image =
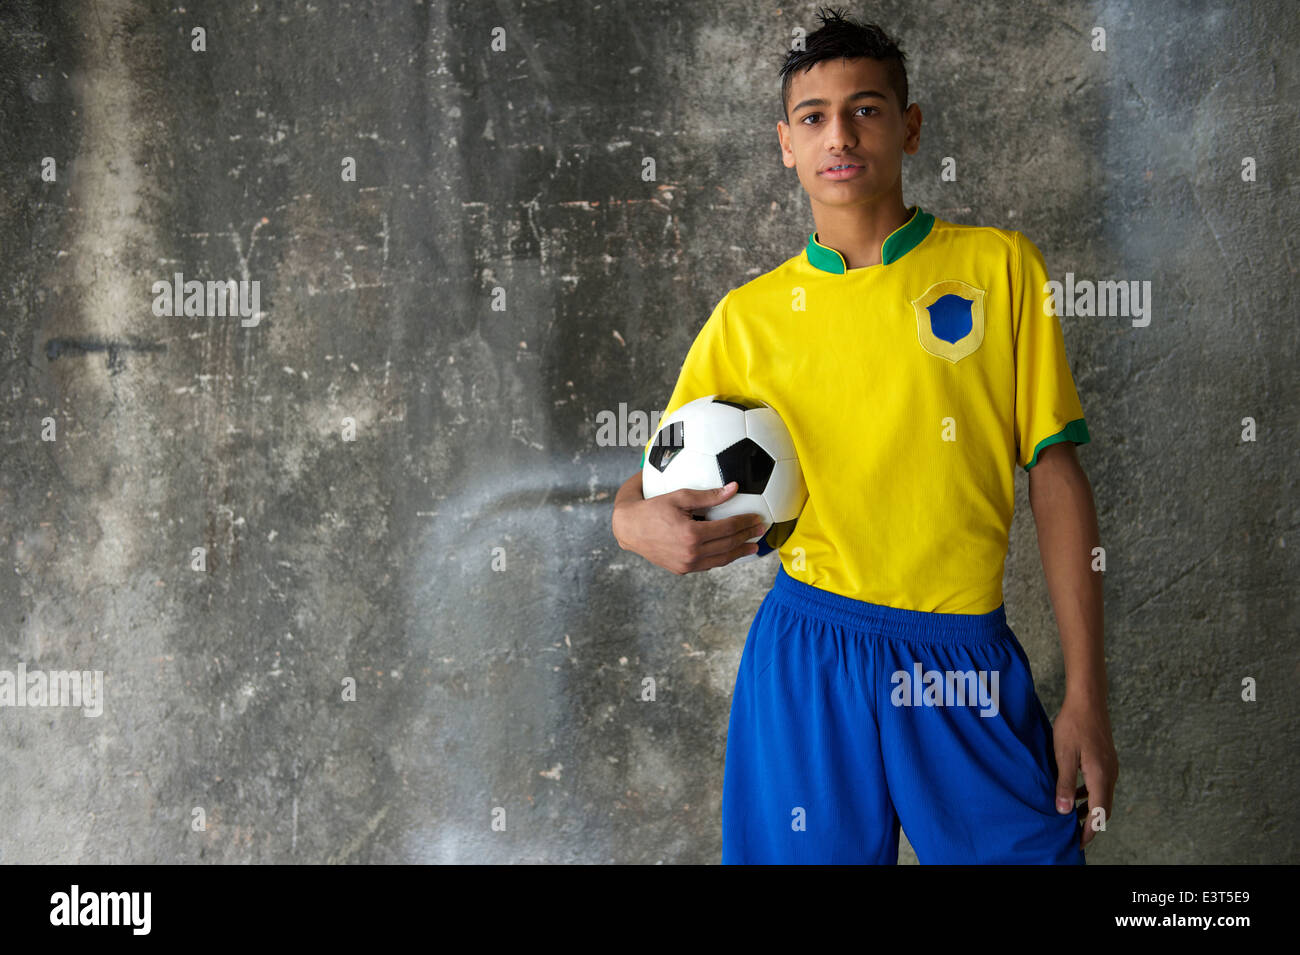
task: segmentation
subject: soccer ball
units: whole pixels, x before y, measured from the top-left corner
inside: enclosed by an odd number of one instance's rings
[[[749,540],[750,544],[763,539],[775,550],[789,538],[808,496],[792,438],[777,412],[765,402],[737,396],[710,395],[688,402],[660,423],[643,467],[643,495],[646,499],[683,488],[706,490],[722,487],[733,480],[739,483],[737,492],[728,500],[708,509],[703,519],[712,520],[747,513],[761,514],[768,526],[767,531]]]

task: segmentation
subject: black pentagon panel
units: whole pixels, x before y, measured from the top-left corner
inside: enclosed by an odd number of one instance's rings
[[[758,408],[765,407],[763,402],[740,396],[725,395],[727,396],[716,396],[711,403],[719,403],[729,405],[738,408],[743,411],[752,410]]]
[[[648,461],[658,472],[663,473],[676,455],[684,448],[684,433],[683,422],[675,422],[660,430],[657,435],[648,457]]]
[[[797,518],[794,520],[775,523],[768,530],[762,539],[773,548],[779,548],[786,542],[793,532],[797,523]]]
[[[761,494],[766,487],[775,465],[774,459],[759,445],[750,438],[745,438],[717,454],[717,459],[724,485],[732,481],[738,482],[738,494]]]

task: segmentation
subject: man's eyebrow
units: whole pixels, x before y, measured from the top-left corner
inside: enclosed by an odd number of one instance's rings
[[[848,97],[850,102],[866,98],[876,98],[887,101],[887,97],[881,92],[874,90],[861,90]],[[815,106],[822,107],[830,105],[829,101],[823,98],[811,98],[802,101],[794,106],[791,111],[793,113],[803,108]]]

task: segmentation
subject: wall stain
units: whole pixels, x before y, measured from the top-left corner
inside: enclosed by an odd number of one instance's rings
[[[76,355],[100,351],[107,351],[107,366],[111,374],[116,375],[125,367],[122,353],[126,351],[151,352],[165,352],[167,349],[165,344],[150,342],[120,341],[103,341],[94,339],[60,338],[55,337],[46,341],[44,350],[47,358],[51,362],[65,355]]]

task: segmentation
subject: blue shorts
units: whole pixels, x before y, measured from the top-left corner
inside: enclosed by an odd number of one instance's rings
[[[797,581],[781,567],[750,628],[735,686],[727,736],[722,807],[722,863],[896,864],[900,823],[922,864],[1085,864],[1076,814],[1055,811],[1056,770],[1051,723],[1035,692],[1028,658],[1005,619],[1005,607],[979,615],[909,611],[859,601]]]

